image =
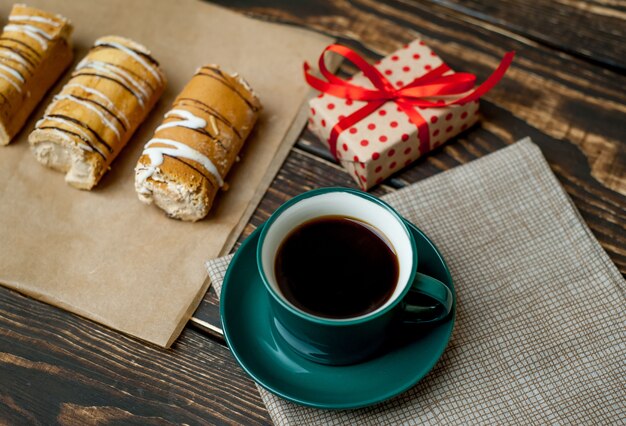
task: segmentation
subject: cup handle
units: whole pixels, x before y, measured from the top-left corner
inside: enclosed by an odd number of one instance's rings
[[[403,306],[404,314],[403,322],[407,324],[430,324],[438,322],[444,319],[449,315],[453,305],[453,295],[449,288],[442,282],[432,277],[416,272],[414,280],[408,293],[416,293],[427,296],[437,302],[435,305],[427,306],[421,306],[405,302]]]

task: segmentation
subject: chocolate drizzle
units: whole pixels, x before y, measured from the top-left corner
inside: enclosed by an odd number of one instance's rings
[[[92,99],[87,98],[72,94],[71,96],[75,98],[83,101],[88,102],[99,107],[105,111],[112,117],[120,124],[124,131],[128,130],[126,126],[120,118],[113,112],[107,107]]]
[[[2,35],[4,36],[0,36],[0,41],[5,40],[7,40],[18,44],[24,47],[30,52],[34,54],[38,59],[41,58],[41,54],[29,45],[20,40],[10,37],[6,36]]]
[[[30,68],[26,67],[21,63],[13,58],[7,57],[0,55],[0,61],[4,62],[15,72],[23,79],[21,80],[25,80],[25,78],[23,74],[14,66],[12,66],[12,64],[16,64],[21,67],[25,69],[28,73],[28,74],[33,75],[33,73]]]
[[[106,159],[105,155],[88,140],[81,135],[77,133],[64,129],[60,127],[54,126],[48,125],[50,126],[43,126],[36,128],[39,129],[51,129],[59,131],[76,137],[80,139],[87,145],[95,152],[101,156],[105,161]]]
[[[200,71],[195,75],[199,75],[215,79],[227,87],[242,99],[248,106],[252,111],[257,112],[260,108],[252,103],[252,102],[233,85],[229,82],[227,78],[224,74],[220,69],[206,66],[205,66],[200,69]],[[204,70],[211,73],[206,73],[200,72]]]
[[[39,53],[27,44],[17,39],[4,36],[0,36],[0,61],[3,63],[4,71],[9,72],[15,77],[19,76],[22,88],[26,79],[23,70],[32,76],[37,62],[39,62]],[[16,46],[20,46],[20,48],[5,45],[6,42],[16,43]],[[32,52],[35,56],[35,60],[32,59],[31,54]],[[10,56],[7,52],[11,52],[14,56]],[[18,88],[20,83],[16,82]],[[21,48],[26,48],[29,50],[24,50]],[[8,74],[6,78],[11,78]],[[23,62],[19,60],[17,60],[22,58]]]
[[[101,136],[87,124],[80,121],[72,117],[66,115],[60,114],[47,114],[43,119],[45,120],[47,117],[58,118],[69,121],[87,130],[96,137],[99,143],[106,147],[109,153],[113,153],[113,150],[109,144],[105,142]]]
[[[212,107],[207,104],[196,99],[190,98],[178,98],[174,105],[176,105],[182,102],[186,102],[188,101],[195,104],[194,107],[214,117],[223,123],[228,127],[241,139],[243,139],[237,128],[225,117]]]
[[[107,64],[107,68],[110,67],[115,69],[116,68],[125,72],[131,75],[137,79],[140,82],[144,84],[154,93],[155,89],[153,85],[146,79],[140,75],[129,69],[118,64],[110,63],[105,63]]]
[[[10,51],[21,57],[24,61],[28,63],[33,69],[37,66],[35,62],[22,51],[11,47],[0,44],[0,50],[2,49]]]
[[[162,156],[167,157],[180,162],[194,170],[210,182],[211,182],[211,179],[206,174],[199,170],[199,169],[188,162],[183,160],[180,158],[167,154],[164,153]]]
[[[11,69],[20,76],[22,83],[22,85],[25,80],[25,78],[24,76],[19,70],[14,67],[10,66],[12,67],[8,67]],[[4,57],[0,57],[0,61],[1,60],[9,59],[11,62],[20,64],[19,63],[19,62]]]
[[[157,67],[159,66],[159,62],[150,55],[146,53],[136,49],[132,48],[129,46],[123,46],[126,48],[141,56],[149,61],[149,62]],[[106,48],[119,49],[118,47],[109,43],[105,42],[100,42],[100,44],[92,49],[93,51],[97,50],[101,48]]]
[[[108,80],[116,83],[119,85],[129,93],[135,97],[138,97],[133,90],[124,83],[118,80],[108,76],[95,72],[86,72],[81,70],[73,73],[71,77],[84,76],[91,76],[100,78]]]
[[[102,62],[102,64],[108,71],[117,75],[120,71],[113,71],[117,69],[121,70],[131,75],[137,79],[134,83],[138,86],[139,82],[144,84],[154,93],[154,88],[150,82],[141,76],[125,67],[117,64],[113,64],[109,62]],[[86,68],[81,68],[74,72],[71,76],[82,74],[82,70],[87,68],[97,70],[88,64],[84,67]],[[124,86],[129,90],[134,94],[134,91],[128,86]],[[98,74],[99,77],[103,74]]]

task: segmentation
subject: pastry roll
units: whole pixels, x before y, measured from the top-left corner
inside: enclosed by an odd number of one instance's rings
[[[37,160],[44,165],[65,173],[65,181],[76,188],[89,190],[96,185],[162,94],[166,83],[166,79],[157,62],[145,47],[128,39],[115,36],[101,37],[72,73],[72,77],[48,107],[45,114],[29,137],[31,148]]]
[[[0,145],[7,145],[23,126],[27,118],[48,90],[70,64],[73,58],[70,38],[73,28],[67,18],[23,5],[14,5],[0,37]]]
[[[219,188],[224,185],[224,177],[238,158],[238,154],[257,119],[261,106],[259,100],[250,87],[242,78],[222,72],[219,67],[211,65],[199,69],[175,100],[171,110],[165,115],[163,123],[156,129],[153,139],[147,142],[135,170],[135,188],[141,201],[148,204],[153,202],[173,218],[189,221],[197,221],[208,214]]]

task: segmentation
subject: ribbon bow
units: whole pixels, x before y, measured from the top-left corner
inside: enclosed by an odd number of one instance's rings
[[[320,71],[327,82],[311,74],[309,63],[304,62],[304,72],[307,83],[319,91],[340,98],[367,102],[367,104],[350,115],[339,120],[333,128],[328,142],[331,153],[336,157],[338,135],[371,114],[387,102],[392,101],[402,110],[417,127],[420,144],[420,153],[424,153],[429,143],[428,125],[416,108],[439,108],[455,105],[462,105],[478,99],[492,88],[502,77],[513,60],[514,52],[506,53],[496,70],[480,85],[475,88],[476,76],[468,73],[450,73],[450,69],[446,64],[442,64],[403,87],[397,88],[376,69],[354,51],[344,46],[332,44],[323,51],[318,61]],[[376,88],[370,89],[352,84],[330,72],[325,65],[325,52],[335,52],[352,62]],[[441,99],[431,99],[452,95],[465,95],[459,98],[451,100]]]

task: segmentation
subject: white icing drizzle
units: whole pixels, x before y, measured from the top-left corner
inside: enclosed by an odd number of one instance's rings
[[[68,120],[64,119],[60,117],[51,117],[46,115],[36,123],[36,128],[40,128],[44,121],[49,121],[59,123],[67,126],[87,140],[94,144],[94,139],[79,126],[72,122]],[[91,146],[87,145],[84,141],[80,140],[78,144],[81,148],[87,151],[93,152],[94,149],[104,157],[107,157],[105,153],[96,147],[94,146],[93,150]],[[54,129],[45,129],[48,130],[56,130]]]
[[[137,169],[137,173],[136,177],[137,183],[141,186],[136,185],[136,189],[138,193],[142,194],[147,195],[152,192],[145,187],[145,183],[147,179],[153,176],[157,169],[151,165],[146,168],[142,169]]]
[[[145,106],[145,102],[149,97],[149,95],[145,88],[127,72],[108,63],[100,61],[90,61],[85,58],[76,66],[76,71],[87,68],[91,68],[123,83],[130,88],[136,98],[142,107],[143,109]]]
[[[213,162],[208,157],[185,144],[171,139],[154,138],[147,142],[142,155],[148,155],[151,164],[137,176],[139,181],[142,185],[150,177],[155,173],[157,168],[163,163],[165,154],[176,158],[185,158],[196,162],[202,165],[210,174],[214,176],[219,186],[223,186],[224,182]],[[151,146],[156,143],[161,143],[169,146]]]
[[[24,15],[12,15],[9,17],[9,21],[26,21],[42,23],[50,25],[58,28],[61,24],[57,22],[50,19],[38,16]]]
[[[37,121],[36,126],[38,128],[46,121],[50,121],[55,122],[66,125],[74,131],[79,134],[83,137],[91,142],[93,142],[92,138],[79,126],[72,122],[68,120],[64,119],[60,117],[54,117],[44,116],[43,118]]]
[[[25,67],[26,69],[30,69],[32,66],[21,56],[9,50],[1,49],[0,50],[0,57],[5,56],[3,57],[9,58],[19,63]]]
[[[68,135],[57,129],[45,129],[47,130],[57,134],[60,137],[65,140],[65,141],[72,142],[72,139]],[[90,146],[85,146],[86,150],[93,152],[93,151]],[[78,146],[82,148],[83,148],[82,144]]]
[[[19,84],[18,84],[9,76],[3,73],[0,73],[0,78],[6,81],[12,85],[19,93],[22,93],[22,89]]]
[[[157,81],[161,83],[163,82],[162,77],[155,69],[151,64],[147,62],[139,55],[132,50],[121,44],[111,41],[101,40],[97,40],[94,46],[108,45],[112,46],[124,52],[133,58],[155,77]]]
[[[7,72],[13,76],[17,79],[22,83],[26,82],[25,81],[21,74],[12,68],[3,64],[0,63],[0,69],[1,69]]]
[[[48,45],[48,40],[52,40],[52,36],[43,30],[37,27],[31,25],[25,24],[9,24],[4,27],[4,31],[11,32],[21,32],[27,35],[31,38],[37,41],[40,45],[43,50],[47,49]]]
[[[97,90],[78,83],[70,83],[66,84],[64,88],[78,88],[97,97],[101,100],[105,102],[107,108],[113,112],[123,121],[126,126],[130,128],[130,124],[128,119],[126,115],[116,107],[114,103],[103,93]]]
[[[193,129],[202,129],[207,126],[207,122],[200,117],[196,116],[190,112],[185,110],[179,109],[174,109],[165,114],[165,118],[174,117],[181,118],[181,120],[174,120],[163,124],[157,127],[156,131],[168,128],[175,127],[183,127]]]
[[[108,119],[102,112],[102,111],[90,103],[77,98],[70,94],[59,94],[53,98],[55,102],[62,100],[68,100],[77,103],[94,112],[99,116],[103,124],[113,131],[115,133],[119,140],[122,138],[119,131],[113,122]]]

